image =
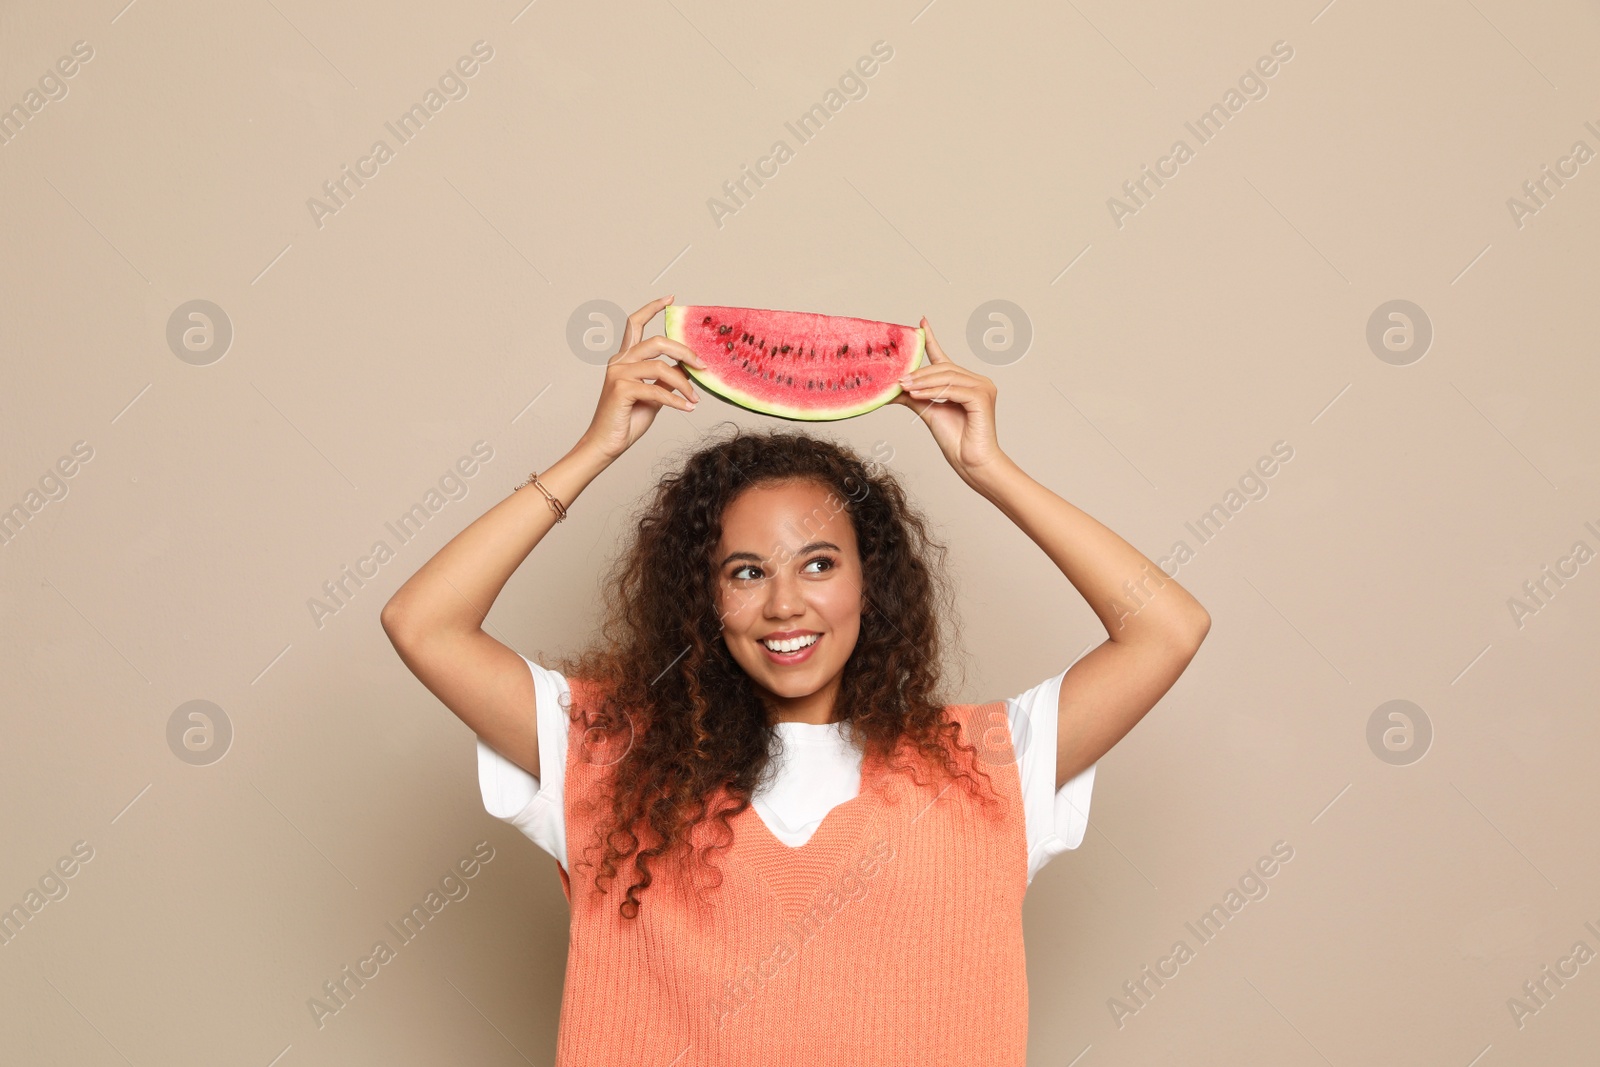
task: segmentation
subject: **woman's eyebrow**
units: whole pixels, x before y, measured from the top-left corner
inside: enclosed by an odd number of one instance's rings
[[[747,560],[759,563],[764,563],[765,559],[751,552],[742,551],[729,554],[719,565],[719,569],[731,562],[737,560]],[[803,555],[810,552],[823,549],[830,549],[837,552],[841,551],[837,545],[831,542],[823,541],[809,542],[800,548],[795,555]]]

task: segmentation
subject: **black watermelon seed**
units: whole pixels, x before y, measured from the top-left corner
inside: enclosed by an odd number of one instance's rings
[[[734,348],[734,343],[730,341],[726,343],[726,349],[730,351]]]
[[[718,327],[718,335],[725,335],[731,330],[731,326],[725,324]]]
[[[844,344],[841,349],[841,353],[848,353],[848,344]]]
[[[711,324],[712,320],[711,316],[708,315],[703,318],[703,325],[707,325]]]
[[[791,346],[787,345],[782,345],[780,351],[786,354],[791,351]]]

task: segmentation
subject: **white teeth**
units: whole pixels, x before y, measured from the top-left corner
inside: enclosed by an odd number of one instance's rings
[[[814,644],[820,638],[816,633],[793,638],[774,640],[762,640],[763,644],[772,651],[782,653],[790,653]]]

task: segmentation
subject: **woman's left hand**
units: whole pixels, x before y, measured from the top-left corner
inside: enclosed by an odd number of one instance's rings
[[[925,316],[919,322],[925,333],[927,354],[930,362],[899,380],[904,391],[891,401],[911,408],[929,427],[940,449],[956,472],[970,484],[980,472],[1005,458],[997,441],[995,416],[997,388],[990,379],[957,365],[942,351]]]

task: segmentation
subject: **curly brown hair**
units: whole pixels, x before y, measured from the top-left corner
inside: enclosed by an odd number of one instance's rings
[[[944,567],[947,550],[929,535],[927,522],[886,468],[865,461],[848,446],[787,430],[751,431],[735,427],[732,435],[702,446],[662,479],[642,504],[633,534],[606,577],[606,608],[597,643],[558,663],[565,675],[599,682],[599,706],[569,712],[606,736],[632,738],[627,751],[612,768],[610,827],[597,827],[595,844],[605,842],[595,885],[616,878],[620,862],[635,854],[636,879],[619,907],[625,919],[638,916],[640,892],[652,883],[651,860],[670,854],[702,819],[720,822],[724,848],[732,841],[728,820],[746,809],[772,763],[774,730],[759,691],[722,642],[712,554],[721,536],[721,517],[731,502],[747,488],[808,479],[835,495],[856,532],[862,567],[862,615],[858,640],[844,668],[835,707],[866,755],[878,755],[890,772],[914,769],[894,755],[909,740],[923,765],[975,784],[949,750],[976,751],[958,740],[956,723],[943,714],[942,662],[957,629]],[[732,805],[712,811],[713,797],[724,786]],[[656,843],[641,849],[640,824],[648,826]]]

